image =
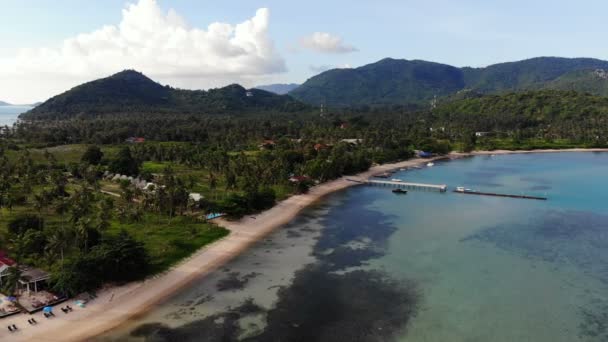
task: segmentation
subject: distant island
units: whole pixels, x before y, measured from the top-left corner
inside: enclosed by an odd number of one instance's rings
[[[12,104],[2,101],[0,101],[0,106],[12,106]]]

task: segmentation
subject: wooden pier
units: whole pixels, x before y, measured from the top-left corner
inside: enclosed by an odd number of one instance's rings
[[[397,188],[415,190],[432,191],[447,192],[447,185],[443,184],[438,185],[434,184],[416,183],[400,181],[394,181],[372,180],[368,180],[364,181],[361,181],[361,183],[374,186],[379,186]]]

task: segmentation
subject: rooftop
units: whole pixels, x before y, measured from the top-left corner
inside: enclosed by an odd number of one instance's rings
[[[50,274],[49,273],[39,269],[31,267],[27,267],[22,270],[21,278],[20,282],[23,283],[32,282],[36,282],[49,279],[50,278]]]

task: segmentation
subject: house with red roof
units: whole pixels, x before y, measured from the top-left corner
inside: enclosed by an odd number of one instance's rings
[[[15,265],[16,263],[15,261],[8,257],[5,251],[0,251],[0,286],[4,285],[3,284],[3,278],[7,276],[9,272],[9,268]]]

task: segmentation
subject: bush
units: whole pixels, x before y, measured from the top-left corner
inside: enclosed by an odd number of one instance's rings
[[[150,267],[149,257],[143,243],[137,241],[125,231],[121,231],[117,236],[104,239],[102,243],[92,248],[88,254],[79,254],[74,258],[67,261],[65,265],[54,272],[51,279],[51,285],[55,291],[71,296],[82,292],[97,289],[104,281],[111,282],[127,282],[141,279],[147,275]]]
[[[99,165],[104,155],[100,148],[97,146],[92,146],[88,147],[88,148],[83,155],[81,159],[81,161],[87,163],[91,165]]]
[[[19,235],[23,234],[29,230],[42,230],[44,223],[43,219],[36,215],[30,214],[25,214],[17,217],[8,223],[8,230],[11,235]]]

